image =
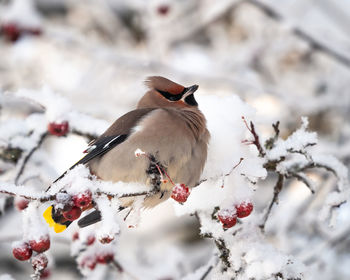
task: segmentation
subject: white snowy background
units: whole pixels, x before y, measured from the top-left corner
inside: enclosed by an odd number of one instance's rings
[[[350,164],[350,3],[345,0],[290,0],[286,1],[190,0],[74,0],[0,0],[0,26],[14,24],[21,29],[41,30],[40,36],[27,33],[12,42],[1,28],[0,39],[0,188],[38,196],[59,175],[81,158],[89,140],[79,134],[98,135],[119,116],[132,109],[145,91],[144,80],[149,75],[161,75],[187,86],[198,84],[197,101],[207,119],[211,137],[208,160],[201,178],[211,178],[194,189],[183,206],[170,199],[153,209],[134,213],[124,222],[119,216],[105,217],[106,221],[79,231],[79,241],[72,242],[72,236],[78,229],[74,223],[65,233],[56,234],[41,220],[41,214],[49,204],[40,205],[37,211],[33,202],[24,214],[11,207],[6,207],[6,196],[0,197],[0,280],[28,279],[32,269],[30,263],[14,260],[10,244],[36,232],[50,232],[51,248],[47,253],[52,279],[174,279],[291,279],[335,280],[350,279],[350,217],[348,171]],[[68,120],[71,131],[67,137],[48,136],[31,157],[21,177],[16,179],[20,166],[3,158],[8,146],[29,152],[47,128],[47,122]],[[79,271],[75,259],[88,237],[104,235],[118,233],[111,245],[104,245],[96,242],[79,256],[78,260],[101,251],[112,253],[125,270],[122,274],[112,265],[97,265],[94,270],[85,269]],[[254,202],[254,212],[228,231],[223,231],[220,222],[210,219],[215,206],[225,208],[247,200]],[[254,123],[262,144],[275,134],[271,124],[280,121],[280,137],[273,148],[260,157],[255,146],[241,143],[253,139],[241,116]],[[274,203],[263,230],[261,229],[279,177],[285,178],[278,204]],[[95,185],[85,181],[86,170],[80,169],[70,173],[72,181],[93,190]],[[214,241],[224,243],[230,251],[228,259],[230,266],[223,271],[219,250]],[[96,198],[101,209],[116,209],[117,201],[111,208],[103,198]],[[232,173],[223,179],[221,175],[227,174],[241,158],[245,158]],[[31,219],[38,224],[29,233],[27,224]],[[277,162],[268,173],[263,164]],[[113,186],[106,184],[104,188],[109,191]]]

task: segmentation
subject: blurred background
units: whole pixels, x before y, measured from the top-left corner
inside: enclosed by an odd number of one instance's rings
[[[271,124],[279,119],[283,136],[289,135],[300,123],[300,116],[309,116],[310,128],[319,134],[320,148],[334,155],[350,167],[350,2],[345,0],[270,0],[266,1],[210,0],[74,0],[0,0],[0,92],[10,93],[22,88],[39,89],[45,86],[67,98],[76,110],[110,122],[133,108],[145,89],[143,82],[146,77],[152,75],[162,75],[185,85],[200,84],[198,94],[224,96],[236,94],[258,111],[256,121],[262,134],[271,136]],[[178,219],[174,216],[171,203],[165,203],[155,209],[144,214],[140,227],[128,235],[127,250],[131,258],[137,253],[141,263],[155,263],[162,261],[169,271],[169,279],[177,279],[174,271],[190,271],[204,264],[212,249],[210,244],[198,238],[198,231],[195,219],[190,217]],[[56,242],[56,263],[60,270],[58,274],[53,268],[53,279],[80,279],[73,260],[69,258],[69,242],[62,238]],[[16,279],[27,279],[30,268],[12,260],[9,245],[0,245],[0,272],[12,274]],[[75,145],[80,152],[85,146],[84,139],[66,140],[60,142],[60,150],[52,150],[52,160],[68,146]],[[349,269],[344,265],[350,263],[349,256],[343,252],[346,256],[345,263],[339,263],[339,269],[331,268],[333,279],[348,279]],[[76,154],[55,163],[58,173],[62,171],[80,155]],[[0,241],[10,241],[9,233],[1,228]],[[189,260],[188,267],[177,267],[177,261],[185,257]],[[10,218],[4,217],[0,225],[15,223],[11,226],[16,229],[16,223]]]

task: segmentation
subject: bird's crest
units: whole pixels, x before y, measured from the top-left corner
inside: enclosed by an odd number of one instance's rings
[[[146,86],[150,89],[152,90],[156,90],[166,92],[175,95],[182,93],[184,89],[184,86],[183,86],[163,77],[159,76],[150,76],[152,77],[148,77],[145,81]]]

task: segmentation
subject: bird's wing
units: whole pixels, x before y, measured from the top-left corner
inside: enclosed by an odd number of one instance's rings
[[[125,141],[132,132],[132,130],[137,124],[141,119],[157,108],[143,108],[131,111],[122,116],[113,123],[101,136],[89,143],[87,150],[86,148],[87,155],[80,160],[72,166],[65,172],[60,176],[52,183],[54,183],[61,179],[68,171],[72,169],[76,166],[80,164],[85,164],[97,157],[101,156],[112,149],[119,144]]]

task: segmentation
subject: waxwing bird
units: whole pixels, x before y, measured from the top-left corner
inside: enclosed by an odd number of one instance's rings
[[[152,161],[146,157],[135,158],[135,150],[140,149],[155,158],[165,169],[171,179],[175,182],[185,184],[190,187],[194,187],[199,180],[207,157],[207,148],[210,135],[206,127],[206,119],[199,109],[193,93],[198,89],[197,85],[186,87],[159,76],[148,77],[145,83],[149,89],[139,101],[136,109],[129,112],[119,118],[98,138],[89,144],[87,155],[70,168],[71,169],[80,163],[89,167],[91,173],[96,175],[99,179],[114,182],[120,181],[127,182],[136,182],[145,184],[152,189],[155,183],[152,176]],[[152,196],[146,197],[143,207],[152,207],[169,198],[173,185],[169,182],[158,182],[160,191]],[[96,210],[78,221],[79,226],[84,227],[100,220],[100,213]],[[70,222],[64,219],[62,215],[58,215],[53,208],[49,218],[60,225],[68,226]],[[128,198],[121,201],[124,207],[130,206],[134,200]],[[63,174],[56,181],[62,178]]]

